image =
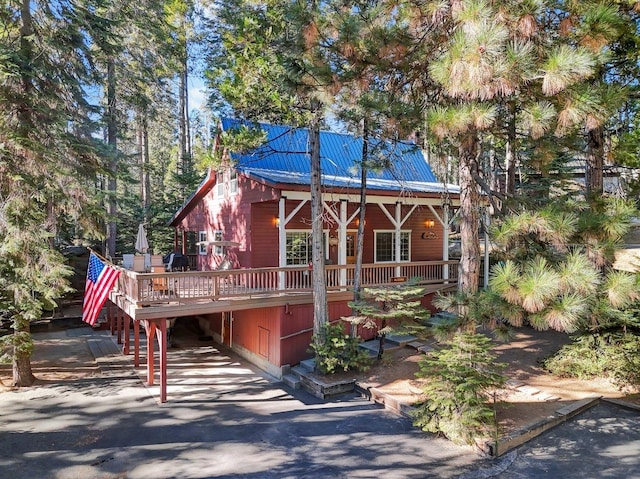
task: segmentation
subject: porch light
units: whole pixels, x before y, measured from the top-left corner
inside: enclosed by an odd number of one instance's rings
[[[425,221],[425,226],[427,229],[431,229],[434,228],[435,224],[435,220],[433,219],[428,219],[426,220]]]
[[[280,220],[279,217],[275,216],[274,216],[272,221],[274,226],[274,227],[278,228],[280,224]]]

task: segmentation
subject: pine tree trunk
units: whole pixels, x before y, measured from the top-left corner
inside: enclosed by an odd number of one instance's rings
[[[108,179],[107,186],[108,195],[107,202],[107,215],[106,240],[105,256],[108,258],[114,258],[116,250],[116,227],[117,205],[117,185],[116,178],[118,167],[117,142],[116,90],[116,85],[115,66],[113,60],[109,58],[107,68],[107,140],[111,157],[109,163],[110,175]]]
[[[459,214],[461,242],[461,254],[458,283],[460,291],[470,293],[477,293],[479,282],[480,258],[479,237],[480,216],[479,218],[480,197],[474,174],[478,174],[478,168],[477,157],[479,140],[476,132],[472,131],[462,138],[459,148],[459,181],[461,193]]]
[[[515,104],[511,103],[509,106],[509,114],[507,130],[507,137],[505,161],[506,163],[506,178],[505,193],[509,196],[515,195],[516,171],[517,156],[516,129],[516,125]]]
[[[191,169],[190,130],[188,107],[188,74],[187,69],[186,50],[185,52],[185,58],[182,66],[183,70],[180,74],[179,99],[180,116],[179,127],[180,159],[180,169],[179,173],[184,175],[190,173]]]
[[[12,385],[18,387],[23,387],[32,385],[36,379],[33,374],[30,361],[31,351],[30,343],[31,339],[30,334],[30,325],[29,321],[21,317],[14,317],[14,329],[12,371],[13,375],[12,380]]]
[[[324,343],[323,328],[328,321],[328,312],[325,271],[323,235],[323,212],[321,182],[320,143],[320,129],[321,113],[317,110],[311,122],[309,129],[309,141],[311,168],[311,180],[310,184],[312,227],[312,280],[314,311],[313,329],[319,344]]]
[[[357,230],[356,258],[354,273],[354,301],[360,300],[361,286],[361,282],[363,255],[365,221],[366,213],[366,206],[367,200],[366,195],[367,181],[368,159],[368,129],[366,119],[363,119],[363,140],[361,164],[360,208],[359,213],[359,221]]]
[[[31,341],[29,323],[18,314],[14,318],[14,329],[12,367],[13,371],[12,386],[30,386],[35,380],[31,369],[30,358],[31,349],[28,345]],[[33,31],[30,0],[23,0],[20,6],[21,23],[20,34],[20,53],[23,60],[28,64],[33,55],[33,46],[31,42]],[[23,103],[18,109],[21,130],[19,134],[25,138],[29,137],[29,129],[34,128],[32,117],[32,111]],[[22,73],[21,78],[22,93],[26,97],[32,94],[34,89],[31,77],[26,73]]]
[[[588,131],[587,165],[586,174],[586,189],[587,195],[592,196],[602,195],[604,188],[603,170],[604,164],[604,128],[601,126]]]
[[[150,195],[150,175],[149,171],[150,167],[149,160],[148,124],[146,113],[141,114],[139,130],[140,166],[140,175],[141,195],[144,211],[144,222],[148,222],[148,214],[151,200]]]

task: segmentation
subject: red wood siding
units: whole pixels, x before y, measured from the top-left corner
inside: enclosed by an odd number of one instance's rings
[[[278,197],[278,192],[272,188],[250,179],[243,175],[238,175],[238,193],[233,195],[228,195],[223,198],[217,198],[215,184],[192,209],[179,224],[178,229],[185,231],[206,231],[208,240],[213,240],[215,230],[221,230],[224,239],[241,243],[239,247],[228,249],[228,256],[236,267],[256,267],[252,262],[252,244],[251,240],[252,220],[252,204],[267,201],[275,201]],[[200,270],[214,270],[223,259],[223,256],[214,254],[214,247],[209,246],[206,255],[197,254],[197,265]],[[276,209],[277,215],[277,203],[273,203]]]
[[[279,249],[279,232],[274,220],[278,215],[278,202],[267,202],[252,204],[251,213],[252,222],[251,227],[251,261],[252,267],[277,267],[279,263],[278,253]]]
[[[272,364],[279,366],[283,364],[280,361],[280,330],[281,318],[284,312],[284,308],[257,308],[252,310],[242,311],[237,311],[233,313],[233,344],[241,346],[254,353],[262,356]],[[266,338],[267,344],[261,344],[260,341]]]

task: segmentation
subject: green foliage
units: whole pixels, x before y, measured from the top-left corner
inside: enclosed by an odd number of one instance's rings
[[[496,355],[491,352],[492,343],[490,339],[480,333],[458,332],[442,348],[427,355],[419,364],[420,369],[416,376],[425,379],[422,388],[428,398],[411,412],[415,425],[420,427],[425,431],[444,434],[450,440],[459,444],[473,444],[476,438],[489,434],[496,427],[494,411],[489,404],[491,393],[502,386],[506,378],[500,374],[505,365],[495,362]]]
[[[370,359],[366,351],[358,347],[360,340],[345,333],[344,324],[339,322],[333,324],[327,323],[324,325],[320,334],[313,337],[311,348],[315,354],[316,367],[324,374],[331,374],[340,371],[347,371],[351,370],[366,371],[370,365]]]
[[[493,228],[493,233],[501,249],[496,255],[503,259],[491,269],[489,289],[495,297],[496,304],[488,306],[496,321],[518,327],[525,321],[538,329],[553,329],[571,333],[580,330],[597,330],[614,321],[621,309],[628,307],[638,298],[637,277],[630,273],[611,269],[615,251],[620,246],[622,236],[629,230],[632,216],[636,210],[633,203],[616,198],[604,198],[585,202],[572,201],[547,207],[535,212],[524,212],[507,217]]]
[[[241,153],[254,149],[263,144],[267,139],[265,131],[257,127],[249,127],[245,125],[241,125],[240,127],[232,130],[223,132],[222,139],[224,146],[234,153]]]
[[[629,332],[616,331],[599,334],[586,334],[574,338],[570,344],[564,346],[555,354],[544,361],[544,367],[551,373],[561,377],[573,377],[581,379],[609,378],[622,390],[640,390],[640,336]]]
[[[360,295],[360,300],[348,303],[355,315],[341,318],[355,325],[362,325],[367,328],[376,330],[380,339],[378,355],[378,359],[381,359],[384,352],[384,339],[386,335],[392,332],[399,334],[411,334],[419,336],[425,334],[427,330],[426,321],[431,313],[422,306],[421,301],[425,294],[425,288],[418,284],[418,279],[413,279],[405,283],[375,287],[364,288]]]

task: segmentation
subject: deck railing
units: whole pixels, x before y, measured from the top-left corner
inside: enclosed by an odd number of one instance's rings
[[[284,268],[258,268],[217,271],[199,271],[152,273],[138,273],[123,269],[113,292],[126,296],[130,302],[139,305],[172,302],[189,302],[205,300],[222,300],[226,298],[241,297],[248,298],[297,293],[312,292],[311,279],[312,273],[308,267],[286,267]],[[424,262],[373,264],[363,265],[361,283],[363,287],[389,284],[415,278],[420,284],[453,283],[457,281],[457,261],[428,261]],[[328,265],[325,268],[327,291],[346,291],[352,288],[355,269],[355,265]]]

